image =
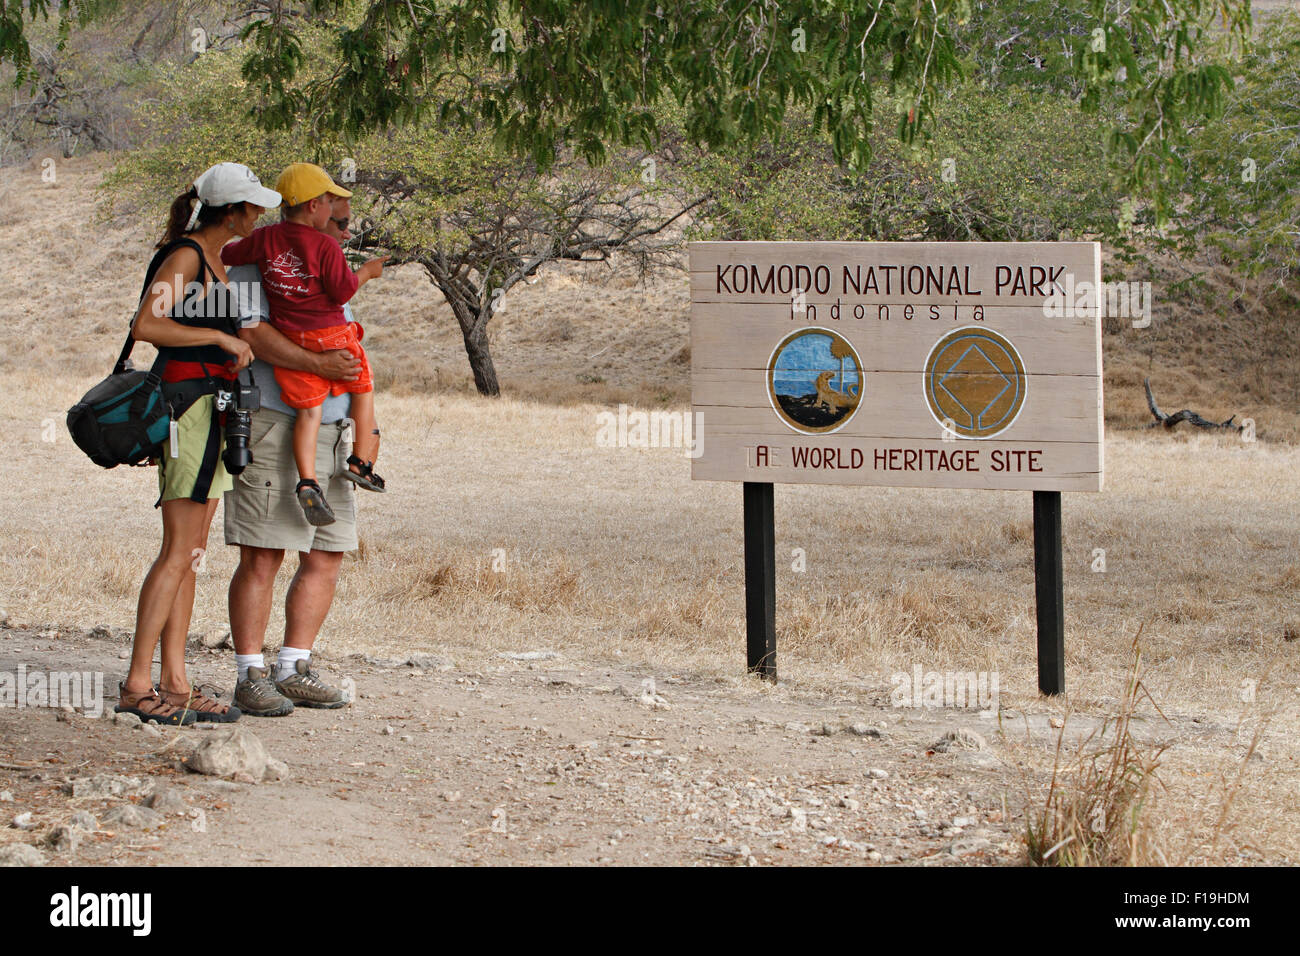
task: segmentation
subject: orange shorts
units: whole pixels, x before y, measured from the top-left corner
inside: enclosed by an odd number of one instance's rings
[[[311,330],[280,329],[282,333],[297,345],[314,352],[323,352],[345,348],[360,360],[359,377],[353,381],[330,380],[311,372],[274,367],[274,376],[281,389],[282,401],[291,408],[302,409],[320,406],[329,395],[369,392],[373,390],[373,378],[366,354],[360,344],[365,332],[358,322],[350,322],[343,325]]]

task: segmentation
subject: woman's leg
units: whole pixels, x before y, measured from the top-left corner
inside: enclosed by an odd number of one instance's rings
[[[161,667],[159,685],[161,690],[170,693],[185,693],[190,689],[185,670],[185,650],[192,613],[196,584],[196,572],[206,547],[211,524],[219,499],[213,498],[207,501],[206,516],[199,530],[199,536],[191,542],[190,554],[191,560],[183,577],[162,632]]]
[[[162,502],[163,540],[159,555],[145,577],[139,598],[133,652],[124,688],[130,693],[146,693],[152,688],[152,656],[165,626],[171,616],[186,575],[191,573],[195,542],[204,540],[216,499],[200,504],[185,498]]]
[[[355,393],[351,394],[350,415],[354,422],[355,436],[353,454],[362,460],[373,464],[378,455],[380,438],[375,416],[374,397],[373,391]]]
[[[293,432],[293,446],[295,461],[300,479],[316,481],[316,456],[317,440],[322,417],[322,405],[307,408],[298,409]]]

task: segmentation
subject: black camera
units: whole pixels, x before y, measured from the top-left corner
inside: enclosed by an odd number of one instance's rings
[[[254,385],[237,380],[235,389],[230,391],[218,391],[215,402],[218,412],[226,411],[225,437],[226,447],[222,459],[228,473],[239,475],[253,459],[249,446],[251,435],[251,412],[260,409],[260,390]]]

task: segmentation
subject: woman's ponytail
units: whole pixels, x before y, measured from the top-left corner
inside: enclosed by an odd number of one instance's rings
[[[154,248],[159,249],[188,233],[222,219],[236,203],[217,206],[201,204],[196,218],[194,214],[194,204],[199,200],[196,188],[192,186],[188,191],[178,196],[171,205],[164,235]],[[192,216],[196,220],[191,228]]]
[[[184,234],[193,211],[193,203],[198,200],[197,190],[192,185],[188,191],[178,196],[171,205],[165,232],[162,239],[158,242],[156,248],[160,249]]]

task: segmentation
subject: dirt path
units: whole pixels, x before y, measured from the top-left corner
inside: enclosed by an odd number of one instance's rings
[[[319,661],[324,674],[354,681],[359,699],[345,711],[298,711],[285,719],[242,720],[292,772],[287,782],[234,783],[185,772],[176,761],[174,737],[197,741],[216,729],[163,730],[162,737],[114,724],[110,698],[101,720],[44,710],[0,709],[0,762],[36,768],[0,771],[14,802],[0,805],[5,821],[30,810],[32,831],[4,830],[5,840],[36,843],[80,809],[102,816],[141,795],[105,799],[69,797],[67,782],[100,773],[141,777],[142,788],[172,788],[184,801],[159,829],[103,828],[72,851],[42,848],[50,863],[286,864],[595,863],[1004,863],[1022,860],[1019,818],[1002,818],[1008,768],[994,724],[971,711],[900,711],[865,700],[814,697],[739,679],[729,683],[627,672],[567,659],[447,661],[424,654],[418,665],[351,658]],[[102,670],[109,699],[124,669],[125,638],[0,630],[0,669]],[[227,688],[231,681],[229,652],[194,649],[191,675]],[[989,741],[984,751],[927,752],[944,731],[968,728]],[[645,693],[651,678],[659,701]]]

